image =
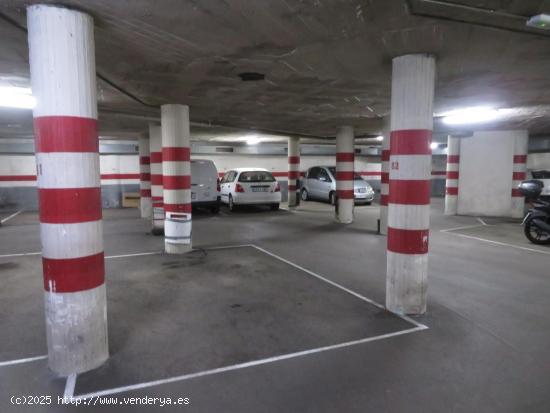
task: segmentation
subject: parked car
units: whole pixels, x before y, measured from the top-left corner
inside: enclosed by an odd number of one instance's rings
[[[203,207],[208,208],[214,213],[219,212],[220,204],[220,189],[217,169],[212,160],[191,160],[191,199],[193,207]]]
[[[277,210],[281,201],[280,185],[268,170],[261,168],[237,168],[226,172],[221,181],[221,202],[228,205],[229,209],[232,210],[239,205],[269,205],[272,210]]]
[[[530,170],[527,174],[527,179],[535,179],[543,182],[544,186],[540,195],[541,198],[546,200],[550,199],[550,171],[546,170]]]
[[[327,201],[334,205],[336,197],[336,168],[331,166],[317,166],[309,168],[302,183],[301,194],[301,198],[305,201],[311,199]],[[374,191],[370,185],[358,174],[354,174],[354,199],[357,203],[362,202],[370,205],[374,198]]]

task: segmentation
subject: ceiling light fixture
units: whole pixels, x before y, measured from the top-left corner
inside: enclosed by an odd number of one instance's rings
[[[438,148],[439,146],[440,145],[436,142],[431,142],[430,147],[433,150]]]
[[[532,16],[526,23],[527,27],[531,27],[544,30],[550,30],[550,15],[544,14],[538,14],[540,15]]]
[[[385,138],[381,135],[377,136],[375,139],[378,141],[383,141],[384,139]]]
[[[503,114],[498,112],[499,110],[487,107],[474,107],[456,110],[448,112],[442,114],[443,118],[442,120],[444,124],[452,125],[471,124],[489,122],[496,119]]]
[[[259,135],[251,135],[247,137],[246,141],[248,145],[254,145],[258,144],[261,140],[258,136]]]
[[[36,104],[36,99],[32,95],[31,88],[13,87],[0,87],[0,106],[3,107],[30,109],[34,108]]]

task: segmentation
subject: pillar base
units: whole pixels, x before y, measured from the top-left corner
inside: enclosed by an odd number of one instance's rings
[[[387,251],[387,270],[386,293],[386,308],[391,311],[396,313],[410,315],[420,315],[426,313],[427,301],[427,276],[428,254],[403,254]]]
[[[336,214],[335,214],[337,222],[344,224],[349,224],[353,222],[353,217],[354,199],[337,199],[337,205]]]
[[[103,364],[109,357],[107,327],[106,294],[104,285],[89,290],[67,293],[59,293],[45,292],[45,305],[48,352],[48,365],[52,371],[61,376],[67,376],[74,373],[82,373],[96,368]]]
[[[152,202],[151,198],[141,198],[140,201],[140,210],[141,218],[151,219],[152,217],[153,211],[152,206]]]
[[[181,244],[165,243],[165,252],[168,254],[184,254],[189,252],[192,251],[192,245],[190,244]]]

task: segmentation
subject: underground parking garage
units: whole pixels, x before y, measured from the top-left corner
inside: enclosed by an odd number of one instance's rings
[[[289,412],[550,412],[550,373],[547,351],[550,340],[550,95],[547,78],[550,71],[550,5],[544,1],[395,0],[387,1],[213,1],[60,2],[7,0],[0,5],[0,278],[0,412],[102,410],[106,411]]]

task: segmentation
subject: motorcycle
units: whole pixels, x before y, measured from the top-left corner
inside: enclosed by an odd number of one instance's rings
[[[523,221],[524,233],[528,240],[534,244],[545,245],[550,244],[550,202],[539,198],[544,186],[544,182],[537,180],[528,180],[522,182],[517,189],[526,197],[526,200],[531,206]]]

